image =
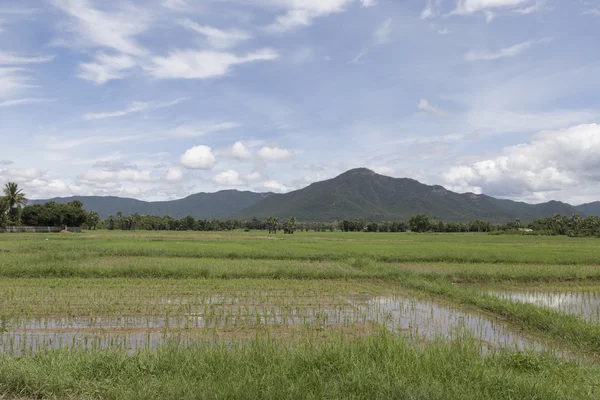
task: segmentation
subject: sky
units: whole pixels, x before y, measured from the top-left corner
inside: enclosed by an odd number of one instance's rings
[[[351,168],[366,167],[385,175],[411,178],[460,192],[471,192],[535,203],[554,199],[579,204],[600,199],[600,0],[21,0],[0,0],[0,184],[15,180],[30,198],[82,195],[112,195],[149,200],[177,199],[195,193],[228,189],[286,192],[335,176]]]

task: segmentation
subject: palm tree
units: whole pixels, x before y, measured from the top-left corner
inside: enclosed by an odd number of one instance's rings
[[[10,182],[5,185],[4,192],[4,199],[10,209],[19,206],[25,206],[28,201],[25,197],[26,195],[21,191],[23,190],[18,188],[18,184],[14,182]]]
[[[14,182],[10,182],[5,185],[3,203],[4,201],[6,207],[13,218],[17,215],[17,211],[18,207],[26,205],[28,201],[25,197],[26,195],[21,191],[23,190],[18,188],[18,184]]]

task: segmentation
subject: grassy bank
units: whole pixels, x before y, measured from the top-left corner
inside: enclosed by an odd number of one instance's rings
[[[153,352],[142,352],[134,356],[108,351],[55,351],[32,358],[15,359],[9,358],[0,359],[0,394],[36,398],[170,399],[227,398],[301,399],[322,398],[388,399],[393,398],[428,399],[597,399],[600,373],[595,367],[586,367],[538,354],[502,352],[484,357],[469,339],[449,343],[437,342],[418,348],[398,338],[385,334],[380,334],[374,337],[348,342],[343,339],[328,343],[305,343],[291,348],[283,347],[268,339],[223,346],[212,343],[206,345],[198,344],[182,351],[175,346],[167,346]]]

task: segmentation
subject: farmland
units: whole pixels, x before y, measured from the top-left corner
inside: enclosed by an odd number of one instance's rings
[[[306,233],[268,235],[263,232],[145,232],[87,231],[81,234],[1,234],[0,242],[0,396],[24,398],[348,398],[480,399],[485,398],[598,398],[600,392],[600,250],[598,239],[475,234],[353,233]]]

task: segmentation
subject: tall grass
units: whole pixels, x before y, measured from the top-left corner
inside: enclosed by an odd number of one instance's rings
[[[476,344],[467,338],[449,343],[437,342],[417,347],[399,338],[383,333],[374,337],[348,342],[341,338],[328,343],[308,342],[292,347],[285,347],[267,338],[233,344],[198,343],[182,350],[176,345],[166,346],[154,352],[141,352],[131,356],[121,352],[93,350],[89,351],[53,351],[30,358],[0,358],[0,395],[38,398],[169,399],[309,399],[313,398],[336,399],[472,399],[597,399],[600,374],[596,367],[587,367],[538,354],[503,352],[482,356]]]

